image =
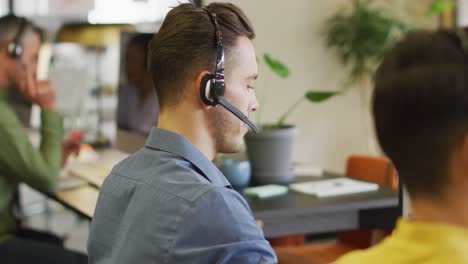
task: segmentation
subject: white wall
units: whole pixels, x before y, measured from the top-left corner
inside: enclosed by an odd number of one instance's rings
[[[457,16],[457,25],[464,27],[468,26],[468,0],[457,0],[458,15]]]

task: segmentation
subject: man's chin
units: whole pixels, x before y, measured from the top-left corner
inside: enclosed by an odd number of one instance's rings
[[[240,143],[231,145],[232,146],[225,146],[221,149],[218,152],[226,154],[231,154],[240,152],[242,149],[242,140]]]
[[[239,149],[232,149],[220,150],[219,153],[226,154],[233,154],[237,153],[241,151],[241,148],[237,148]]]

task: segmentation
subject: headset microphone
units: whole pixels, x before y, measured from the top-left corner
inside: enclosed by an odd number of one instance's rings
[[[242,121],[247,125],[256,133],[258,132],[258,130],[256,126],[250,121],[246,115],[245,115],[238,109],[222,97],[220,98],[219,99],[219,104],[229,111]]]
[[[211,13],[209,10],[205,9],[209,14],[215,26],[216,32],[217,54],[215,70],[214,74],[210,73],[203,76],[201,83],[200,92],[200,97],[203,103],[207,105],[212,106],[220,105],[230,112],[251,128],[256,134],[258,131],[257,127],[251,122],[245,114],[233,105],[223,98],[225,90],[224,73],[224,53],[222,41],[222,37],[221,32],[218,25],[215,13]]]

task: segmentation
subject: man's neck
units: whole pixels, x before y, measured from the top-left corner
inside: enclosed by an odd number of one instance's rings
[[[410,220],[413,221],[434,223],[452,225],[465,228],[468,228],[468,212],[467,208],[468,202],[468,195],[456,195],[452,193],[442,200],[420,198],[412,200],[411,205]]]
[[[187,139],[210,160],[213,160],[216,153],[214,142],[210,134],[209,130],[205,128],[205,123],[201,115],[190,111],[179,108],[177,109],[173,109],[159,113],[158,128],[164,129],[181,135]]]

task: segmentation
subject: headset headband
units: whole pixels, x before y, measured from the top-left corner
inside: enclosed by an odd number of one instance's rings
[[[215,27],[216,43],[216,61],[215,70],[216,78],[219,79],[224,79],[224,65],[225,61],[224,56],[224,51],[222,39],[222,34],[218,23],[216,14],[211,12],[207,9],[205,8],[213,22]]]
[[[22,54],[23,50],[23,48],[20,42],[21,42],[21,38],[26,28],[27,22],[25,18],[21,17],[19,22],[19,26],[14,37],[12,41],[9,45],[8,48],[9,55],[15,58],[20,58]]]

